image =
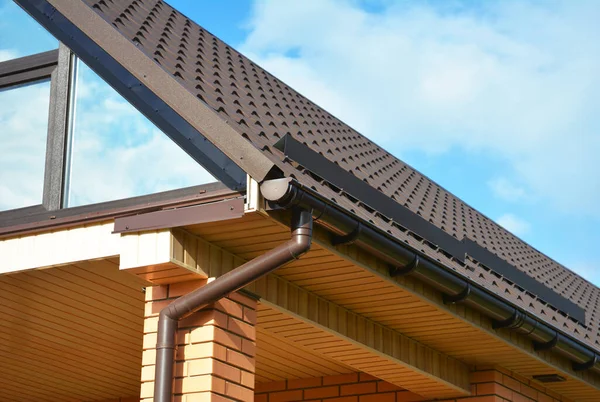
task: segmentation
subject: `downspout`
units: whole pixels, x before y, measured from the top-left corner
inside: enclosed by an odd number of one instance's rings
[[[298,258],[310,249],[312,237],[312,229],[313,219],[310,210],[295,208],[292,214],[291,239],[277,247],[208,283],[207,285],[177,299],[161,310],[159,316],[155,375],[154,402],[171,402],[173,394],[173,376],[176,346],[176,333],[178,325],[178,321],[215,302],[233,292],[240,289],[265,275]]]
[[[409,275],[429,285],[443,293],[445,303],[461,303],[481,312],[492,319],[495,328],[505,328],[519,333],[531,339],[536,350],[552,350],[571,361],[574,371],[590,370],[600,374],[600,355],[588,346],[569,335],[559,331],[523,310],[450,271],[439,263],[416,252],[408,246],[393,239],[384,232],[377,229],[324,200],[294,180],[285,178],[266,181],[261,186],[261,192],[264,198],[278,208],[303,208],[310,209],[321,224],[343,235],[334,235],[331,244],[353,244],[390,263],[390,276]]]

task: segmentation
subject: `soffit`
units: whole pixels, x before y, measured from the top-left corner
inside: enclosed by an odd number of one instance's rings
[[[277,270],[275,275],[289,281],[330,301],[398,331],[434,349],[472,365],[500,365],[527,377],[544,373],[559,373],[569,379],[565,382],[545,386],[577,400],[597,400],[600,396],[600,391],[586,381],[598,384],[598,379],[589,373],[574,373],[568,362],[549,353],[534,352],[530,341],[503,330],[494,331],[489,319],[462,306],[444,306],[440,294],[406,278],[400,279],[400,283],[388,280],[373,271],[387,272],[387,265],[359,252],[355,249],[348,249],[348,255],[356,259],[346,258],[319,245],[317,238],[310,251],[300,259]],[[234,254],[244,260],[250,260],[289,239],[289,229],[271,219],[255,213],[236,220],[186,227],[188,231]],[[368,265],[373,266],[371,270],[364,268]]]
[[[101,260],[0,276],[0,394],[5,398],[18,401],[85,401],[102,400],[139,395],[142,346],[144,295],[138,281],[134,277],[118,271],[118,261]]]

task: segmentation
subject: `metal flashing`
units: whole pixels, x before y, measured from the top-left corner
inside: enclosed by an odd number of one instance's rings
[[[473,258],[499,275],[504,277],[549,304],[580,322],[585,324],[585,310],[548,287],[518,269],[473,241],[466,237],[459,240],[374,188],[339,166],[295,139],[290,135],[285,135],[275,145],[286,157],[299,164],[312,173],[390,219],[396,223],[443,250],[459,261],[464,262],[467,255]],[[351,241],[356,234],[351,232],[345,235],[334,238],[334,242],[340,242]]]
[[[241,218],[244,214],[244,198],[236,198],[228,200],[158,211],[116,218],[115,220],[113,233],[127,233],[154,230],[166,228],[176,227]]]

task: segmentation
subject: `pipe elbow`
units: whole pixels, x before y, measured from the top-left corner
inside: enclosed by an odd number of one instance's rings
[[[177,321],[179,318],[178,310],[176,306],[175,307],[175,302],[171,302],[171,303],[162,309],[159,314],[159,321],[168,321],[173,320]]]
[[[288,249],[291,255],[296,259],[298,258],[310,250],[312,242],[312,234],[299,234],[301,235],[296,235],[290,243]]]

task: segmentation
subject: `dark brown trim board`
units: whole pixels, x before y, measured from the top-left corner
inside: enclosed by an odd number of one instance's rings
[[[3,238],[72,226],[83,223],[95,222],[133,214],[144,213],[165,209],[195,205],[202,203],[214,202],[227,199],[244,197],[242,193],[230,190],[221,183],[210,183],[203,185],[119,200],[52,211],[48,211],[40,206],[21,209],[7,212],[8,215],[0,214],[0,238]]]
[[[0,63],[0,89],[4,89],[13,86],[21,85],[45,79],[49,79],[51,75],[58,63],[58,49],[46,52],[11,60],[5,61]]]

